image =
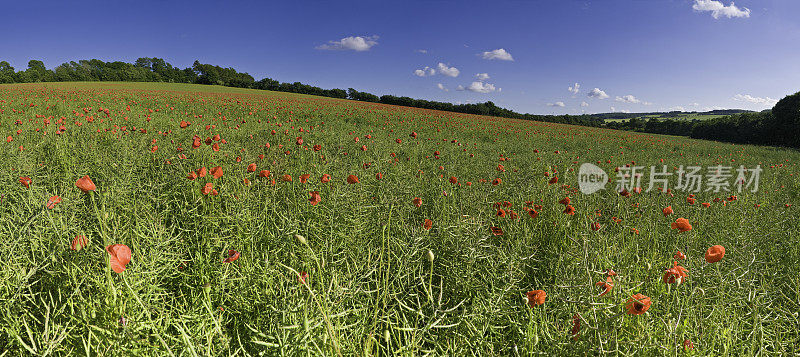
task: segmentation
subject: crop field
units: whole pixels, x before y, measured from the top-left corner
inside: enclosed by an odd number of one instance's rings
[[[284,93],[194,85],[125,83],[0,84],[0,356],[35,355],[314,355],[732,355],[800,354],[800,169],[800,153],[787,149],[725,144],[674,137],[418,109]],[[702,167],[702,190],[680,189],[676,175],[648,190],[651,165],[673,173],[689,166]],[[586,195],[579,190],[579,172],[586,162],[609,174],[605,189]],[[618,190],[615,185],[631,167],[644,167],[642,189]],[[714,191],[705,167],[731,166],[730,185]],[[746,185],[736,182],[739,167],[761,169],[756,191],[749,172]]]
[[[661,121],[670,120],[681,121],[704,120],[714,119],[724,117],[724,115],[700,114],[696,114],[687,113],[672,117],[666,117],[655,115],[647,115],[637,118],[643,120],[657,119]],[[611,118],[603,120],[606,122],[626,122],[630,120],[626,118]]]

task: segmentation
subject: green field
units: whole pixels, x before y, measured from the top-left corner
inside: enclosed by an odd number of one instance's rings
[[[800,355],[800,243],[798,151],[716,143],[685,138],[453,113],[283,93],[185,84],[104,83],[0,85],[0,307],[0,356],[35,355],[534,355]],[[729,166],[762,167],[758,191],[727,192],[697,191],[694,205],[686,201],[690,193],[675,189],[672,196],[658,190],[622,196],[613,187],[588,195],[577,191],[577,172],[582,163],[593,163],[615,178],[615,167],[665,165],[673,173],[681,166]],[[664,282],[664,273],[675,261],[689,271],[682,284]],[[627,314],[632,294],[647,295],[651,303],[645,314]],[[132,259],[119,274],[109,267],[123,256],[112,244],[129,246]],[[725,257],[713,264],[703,257],[713,245],[725,246]],[[186,178],[202,169],[220,166],[223,176]],[[546,291],[544,304],[528,306],[526,292]],[[84,193],[75,183],[87,174],[97,188]],[[685,217],[693,228],[681,233],[670,225]],[[73,251],[76,236],[86,236],[86,248]],[[611,282],[614,288],[603,297],[598,282]],[[564,197],[570,197],[574,215],[565,214]],[[62,200],[48,208],[47,200],[56,195]],[[356,175],[359,183],[348,183],[348,175]],[[687,259],[673,258],[679,250]],[[661,213],[670,205],[674,214]]]
[[[714,119],[727,116],[725,115],[702,114],[690,113],[686,113],[673,117],[666,117],[658,115],[647,115],[637,118],[643,120],[657,119],[662,121],[667,120],[685,121],[700,120],[705,120]],[[631,119],[625,118],[611,118],[609,119],[605,119],[605,122],[626,122]]]

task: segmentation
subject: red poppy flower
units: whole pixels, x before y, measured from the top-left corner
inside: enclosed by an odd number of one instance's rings
[[[306,183],[309,178],[310,178],[310,174],[304,174],[299,176],[299,179],[301,183]]]
[[[623,190],[619,192],[619,195],[625,197],[630,197],[631,195],[631,194],[627,189],[623,189]]]
[[[690,204],[694,205],[693,204],[695,203],[696,199],[692,197],[687,197],[686,201]]]
[[[109,264],[112,270],[117,273],[122,273],[126,269],[126,265],[131,262],[131,251],[129,247],[125,245],[121,244],[113,244],[106,247],[106,250],[109,255]]]
[[[264,178],[265,178],[269,177],[271,173],[270,172],[269,170],[261,170],[259,173],[259,177]]]
[[[677,260],[685,260],[686,258],[685,254],[680,251],[678,251],[674,254],[673,258]]]
[[[29,188],[29,186],[32,181],[29,177],[25,176],[27,177],[21,177],[20,176],[19,181],[23,187],[28,188]]]
[[[255,172],[257,168],[257,165],[254,163],[250,163],[247,168],[247,172]]]
[[[613,290],[614,284],[613,280],[611,276],[607,276],[605,281],[600,281],[595,284],[595,286],[599,286],[602,290],[598,297],[600,297],[604,296],[608,294]]]
[[[376,174],[376,180],[381,180],[383,177],[383,173],[379,173],[381,172],[377,173]]]
[[[504,233],[501,227],[492,226],[490,229],[495,236],[502,236]]]
[[[187,176],[187,179],[192,180],[194,180],[198,178],[198,176],[196,172],[195,171],[191,171]]]
[[[419,207],[421,206],[422,202],[421,198],[417,197],[415,197],[412,201],[412,204],[413,202],[414,206]]]
[[[432,224],[433,222],[429,219],[425,219],[425,220],[422,225],[424,229],[429,230],[432,228]]]
[[[529,208],[528,213],[531,218],[537,218],[539,213],[535,210],[534,209],[530,209]]]
[[[683,343],[683,346],[684,350],[689,350],[694,349],[694,345],[693,344],[689,339],[685,339]]]
[[[240,257],[240,252],[230,249],[232,250],[228,250],[226,259],[224,259],[223,263],[231,263],[236,260]]]
[[[492,181],[492,185],[498,185],[503,181],[499,178],[496,178]]]
[[[558,177],[555,177],[555,176],[551,178],[548,182],[548,184],[554,184],[558,182]]]
[[[323,174],[320,180],[323,183],[328,183],[330,180],[330,175],[328,174]]]
[[[681,284],[684,278],[688,276],[688,270],[683,267],[678,265],[676,260],[672,268],[666,269],[664,273],[663,278],[664,283],[670,284],[674,283]]]
[[[79,251],[86,247],[88,244],[88,239],[83,235],[77,235],[72,241],[70,247],[71,250],[75,251]]]
[[[671,224],[671,228],[673,229],[677,229],[681,232],[686,232],[692,230],[692,227],[688,220],[684,218],[678,218],[676,221]]]
[[[319,203],[321,201],[321,197],[318,191],[312,191],[308,193],[310,196],[309,201],[311,205],[315,205]]]
[[[561,199],[558,203],[565,205],[570,205],[571,201],[569,197],[564,197],[566,198]]]
[[[206,176],[208,172],[208,171],[206,167],[201,167],[201,168],[197,170],[197,176],[200,178],[202,178]]]
[[[293,180],[292,176],[288,174],[284,174],[282,177],[282,181],[285,182],[292,182]]]
[[[578,338],[578,334],[580,330],[581,322],[581,318],[579,314],[575,314],[573,317],[573,326],[571,332],[571,334],[573,338],[573,340],[577,340]]]
[[[627,310],[628,315],[639,315],[643,314],[648,310],[651,305],[651,299],[643,294],[637,293],[627,300],[626,304]]]
[[[297,137],[296,140],[296,145],[300,146],[303,145],[304,141],[302,137]]]
[[[568,205],[564,208],[566,209],[562,212],[568,215],[574,215],[575,213],[575,209],[573,206],[569,205]]]
[[[57,204],[61,202],[61,198],[57,195],[55,196],[50,197],[46,203],[46,207],[49,209],[53,209]]]
[[[663,212],[664,216],[667,216],[673,214],[674,212],[671,206],[668,206],[662,210],[662,214]]]
[[[243,179],[243,184],[246,186],[250,186],[251,184],[251,182],[246,178]]]
[[[320,151],[322,147],[320,146],[322,145],[316,144],[318,145],[314,145],[313,148],[314,151]]]
[[[210,170],[210,174],[216,179],[218,179],[223,176],[223,169],[220,167],[222,166],[219,166],[215,167]]]
[[[359,183],[359,180],[357,176],[353,175],[349,175],[347,178],[347,183],[352,184]]]
[[[597,222],[592,222],[590,226],[591,230],[596,231],[600,230],[601,227],[599,223]]]
[[[298,277],[298,282],[301,284],[306,284],[309,274],[306,272],[304,271],[300,273]]]
[[[534,290],[527,293],[525,297],[528,305],[532,308],[536,306],[544,304],[546,299],[546,292],[542,290]]]
[[[218,194],[217,190],[213,189],[213,183],[206,183],[201,190],[201,192],[203,195],[207,195],[211,194],[212,195],[216,195]]]
[[[449,182],[452,184],[456,184],[458,183],[458,179],[455,177],[451,176],[449,179]]]
[[[713,263],[718,262],[724,257],[725,253],[725,248],[720,245],[715,245],[710,247],[705,254],[705,260],[709,263]]]
[[[76,181],[76,186],[84,192],[95,191],[96,187],[89,176],[85,175]]]
[[[502,218],[506,216],[506,211],[501,208],[499,208],[496,213],[496,216]]]

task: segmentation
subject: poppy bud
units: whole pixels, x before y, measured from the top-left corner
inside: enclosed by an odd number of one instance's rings
[[[428,250],[426,256],[429,262],[432,264],[435,258],[433,253],[432,250]]]
[[[301,235],[297,234],[294,235],[295,239],[297,239],[299,243],[304,244],[302,245],[307,245],[307,241],[305,237]]]

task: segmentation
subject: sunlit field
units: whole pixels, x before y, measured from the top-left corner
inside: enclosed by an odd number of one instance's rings
[[[800,294],[800,186],[797,150],[725,144],[674,137],[444,112],[274,92],[193,85],[124,83],[0,84],[0,355],[440,355],[719,355],[800,354]],[[762,167],[757,193],[732,181],[728,191],[689,191],[656,189],[618,193],[613,182],[593,195],[578,192],[578,169],[584,162],[599,166],[615,181],[618,166],[666,166],[671,173],[681,166],[729,166]]]

